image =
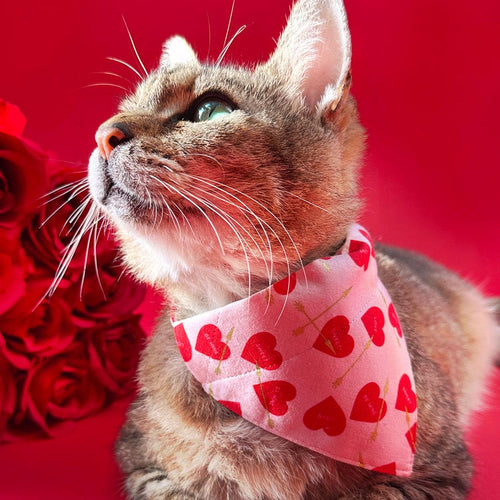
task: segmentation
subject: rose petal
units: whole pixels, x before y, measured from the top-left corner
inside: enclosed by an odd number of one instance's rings
[[[13,135],[18,136],[22,135],[22,133],[26,124],[26,119],[25,117],[18,107],[0,98],[0,131]]]
[[[103,386],[92,376],[84,345],[80,342],[75,342],[68,351],[39,363],[30,368],[23,391],[22,405],[27,409],[32,420],[36,423],[46,432],[51,433],[51,429],[54,422],[67,419],[76,420],[99,410],[105,402],[106,394]]]
[[[47,156],[35,145],[27,140],[0,132],[0,165],[1,179],[0,188],[1,192],[0,199],[0,227],[10,231],[19,230],[33,214],[39,206],[40,198],[45,192],[48,186],[47,172],[46,168]],[[12,199],[16,200],[12,206]]]
[[[137,367],[140,351],[144,345],[145,334],[139,324],[140,316],[129,315],[123,317],[116,321],[101,325],[89,331],[88,336],[88,350],[92,371],[101,382],[111,391],[122,394],[127,391],[127,384],[134,376]]]

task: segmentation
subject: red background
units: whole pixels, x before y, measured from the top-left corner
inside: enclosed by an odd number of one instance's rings
[[[491,294],[500,295],[500,266],[496,263],[500,239],[498,219],[498,132],[500,73],[498,61],[500,22],[500,3],[496,0],[406,0],[380,0],[373,2],[345,0],[353,39],[353,92],[358,101],[362,120],[370,134],[362,181],[366,207],[363,219],[375,238],[420,251],[456,270]],[[202,58],[216,59],[222,47],[232,0],[186,0],[182,2],[121,0],[74,2],[35,2],[15,1],[2,6],[0,96],[20,106],[29,119],[25,135],[51,150],[57,158],[75,163],[75,168],[85,168],[97,126],[114,112],[123,90],[115,87],[86,86],[105,82],[132,88],[137,79],[132,71],[106,57],[121,58],[138,68],[121,16],[126,19],[147,69],[155,67],[164,38],[179,33],[187,37]],[[0,446],[0,498],[40,499],[115,498],[119,497],[119,478],[110,450],[126,406],[123,400],[99,415],[80,422],[72,433],[55,439]],[[226,60],[249,62],[266,59],[284,23],[292,0],[255,0],[251,2],[236,0],[231,33],[244,23],[248,28],[235,40]],[[497,450],[500,446],[500,433],[496,425],[500,415],[500,396],[495,390],[488,409],[478,416],[469,435],[478,470],[472,499],[500,498]],[[99,71],[116,72],[127,79],[103,74]],[[497,369],[493,387],[500,383]]]

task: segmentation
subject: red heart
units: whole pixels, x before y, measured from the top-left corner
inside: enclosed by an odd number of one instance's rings
[[[370,259],[371,249],[369,245],[365,242],[356,240],[351,240],[349,248],[349,255],[358,266],[363,267],[366,272],[369,264]]]
[[[222,334],[218,327],[212,324],[207,324],[202,327],[199,332],[196,343],[195,348],[197,351],[214,359],[222,361],[228,359],[231,353],[229,346],[225,343],[221,341]]]
[[[348,356],[354,350],[354,338],[348,334],[350,327],[348,318],[344,316],[336,316],[328,321],[323,327],[320,334],[313,345],[314,348],[334,357],[340,358]]]
[[[241,355],[242,358],[267,370],[275,370],[282,364],[282,355],[275,349],[277,342],[275,336],[268,332],[260,332],[250,337],[245,346]]]
[[[387,464],[377,467],[371,470],[378,472],[383,473],[396,475],[396,462],[392,462]]]
[[[242,416],[241,404],[238,402],[231,401],[219,400],[218,402],[220,403],[232,411],[236,414],[240,416]]]
[[[254,385],[253,388],[263,407],[270,413],[277,416],[281,416],[288,412],[288,408],[287,401],[293,400],[296,396],[296,389],[291,383],[284,381],[269,381]]]
[[[279,294],[286,295],[290,293],[294,290],[296,286],[297,278],[295,272],[289,276],[279,281],[273,285],[274,290]]]
[[[415,453],[416,448],[417,430],[417,423],[415,423],[408,431],[405,435],[411,448],[413,453]]]
[[[374,382],[370,382],[363,387],[359,392],[354,403],[350,418],[354,420],[366,422],[378,422],[383,419],[387,411],[387,403],[380,397],[380,387]]]
[[[367,331],[369,336],[372,340],[375,345],[381,347],[384,343],[385,339],[385,335],[383,329],[385,322],[384,315],[382,311],[378,307],[374,306],[367,310],[363,315],[361,319]]]
[[[175,339],[179,349],[181,355],[184,361],[187,362],[191,360],[192,356],[192,348],[185,330],[183,323],[181,323],[174,327],[174,333]]]
[[[363,229],[360,229],[359,232],[369,241],[371,248],[371,254],[374,258],[375,256],[375,254],[373,241],[371,237],[367,231]]]
[[[327,435],[332,436],[340,435],[344,430],[346,426],[346,418],[341,408],[334,398],[330,396],[306,411],[303,418],[303,421],[306,427],[312,430],[317,430],[322,429]]]
[[[391,325],[397,330],[399,336],[402,337],[402,329],[395,309],[393,304],[391,303],[389,306],[388,310],[388,314]]]
[[[405,373],[401,378],[399,383],[398,390],[398,394],[395,408],[401,411],[412,413],[416,410],[417,406],[417,400],[415,392],[411,389],[411,382],[409,376]]]

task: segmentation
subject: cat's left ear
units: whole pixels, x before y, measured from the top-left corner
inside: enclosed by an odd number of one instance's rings
[[[291,96],[297,96],[313,112],[323,113],[335,110],[344,96],[349,92],[350,81],[351,41],[345,10],[342,0],[299,0],[293,7],[286,26],[278,41],[277,48],[263,68],[280,78],[285,84]]]
[[[163,69],[171,70],[184,65],[200,65],[199,61],[194,51],[191,46],[183,37],[177,35],[168,39],[163,45],[162,53],[159,67]]]

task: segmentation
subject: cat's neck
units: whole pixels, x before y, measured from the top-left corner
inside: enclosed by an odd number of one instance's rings
[[[177,238],[173,235],[168,237],[160,232],[143,234],[137,232],[133,235],[129,228],[126,232],[121,232],[125,255],[133,271],[143,280],[160,288],[177,311],[176,318],[181,319],[221,307],[260,291],[318,258],[334,254],[342,244],[346,236],[336,235],[329,244],[311,250],[299,260],[283,262],[275,259],[272,264],[264,259],[252,259],[236,250],[231,252],[214,245],[208,253],[206,249],[207,243],[202,239],[193,239]]]
[[[176,319],[181,319],[224,306],[230,303],[247,297],[269,286],[269,282],[252,275],[249,280],[248,275],[241,275],[226,267],[215,269],[198,265],[195,269],[188,271],[177,277],[176,281],[170,281],[166,286],[166,293],[176,309]]]
[[[268,287],[275,282],[284,278],[291,272],[296,271],[316,259],[328,255],[334,255],[346,239],[332,245],[328,251],[310,255],[300,262],[291,265],[289,272],[282,272],[273,276],[263,275],[261,268],[258,274],[248,274],[247,270],[237,265],[233,267],[225,263],[215,267],[213,261],[208,263],[198,262],[190,268],[186,268],[182,273],[166,284],[165,290],[176,311],[176,320],[182,319],[227,305],[238,300],[243,299]]]
[[[122,244],[126,249],[124,255],[133,272],[143,280],[159,288],[178,311],[184,311],[184,315],[190,316],[221,307],[230,303],[246,297],[267,287],[270,283],[280,279],[281,275],[268,276],[269,265],[261,261],[250,263],[239,252],[229,253],[214,245],[208,253],[207,244],[200,240],[177,238],[173,235],[169,238],[159,232],[144,234],[132,232],[129,227],[121,233]]]

